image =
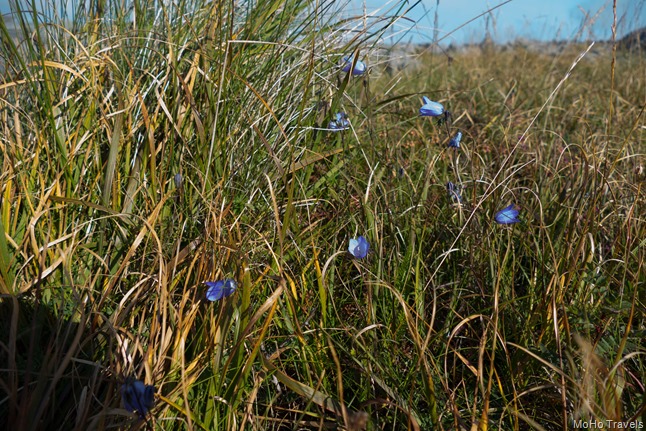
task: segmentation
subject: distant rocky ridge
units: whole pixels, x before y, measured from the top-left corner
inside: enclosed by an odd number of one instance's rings
[[[523,39],[519,38],[505,44],[497,44],[490,38],[485,38],[482,42],[478,43],[444,46],[440,48],[434,47],[431,43],[417,44],[413,43],[401,44],[394,46],[383,46],[379,49],[372,52],[369,61],[370,65],[385,65],[386,72],[391,74],[404,69],[413,69],[424,66],[419,54],[432,51],[439,55],[445,56],[448,62],[452,61],[454,57],[468,55],[487,55],[492,53],[519,50],[525,50],[548,56],[558,56],[568,52],[572,49],[585,49],[592,41],[571,42],[567,41],[555,41],[547,42]],[[646,27],[628,33],[616,42],[617,54],[642,55],[646,52]],[[586,57],[593,59],[598,57],[611,55],[613,45],[610,40],[596,41]]]
[[[559,55],[566,49],[574,45],[584,44],[591,44],[591,40],[577,42],[563,41],[541,41],[519,38],[504,44],[495,43],[491,38],[487,37],[481,42],[476,43],[456,45],[452,44],[440,50],[449,55],[471,53],[475,54],[480,53],[499,50],[504,51],[520,48],[539,53],[549,55]],[[619,51],[641,54],[646,50],[646,26],[629,33],[617,40],[616,44]],[[592,56],[602,54],[611,51],[613,45],[611,40],[596,40],[595,45],[590,52]],[[417,51],[431,49],[432,44],[426,43],[427,44],[412,45],[417,47]]]
[[[618,41],[619,47],[624,49],[631,50],[635,50],[642,51],[646,50],[646,27],[644,27],[629,33]]]

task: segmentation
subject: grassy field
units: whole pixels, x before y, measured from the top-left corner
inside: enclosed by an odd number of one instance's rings
[[[600,44],[568,45],[548,54],[516,45],[504,48],[489,45],[460,51],[391,49],[387,38],[408,6],[402,4],[381,16],[344,19],[333,1],[197,2],[166,4],[151,2],[96,1],[85,10],[33,12],[33,2],[13,10],[17,36],[0,20],[0,56],[5,68],[0,86],[1,227],[0,244],[0,428],[15,430],[291,430],[571,430],[602,423],[604,429],[643,428],[646,402],[646,220],[646,120],[646,57]],[[135,379],[154,387],[154,406],[135,409],[127,397]],[[423,95],[441,103],[452,115],[443,122],[419,115]],[[238,289],[225,298],[209,302],[205,282],[233,279]],[[342,72],[343,57],[354,54],[369,66],[364,75]],[[365,259],[349,254],[349,240],[362,235],[370,245]],[[521,222],[499,225],[493,216],[513,204]],[[338,111],[347,113],[348,130],[328,130]],[[447,145],[458,130],[463,135],[458,149]]]

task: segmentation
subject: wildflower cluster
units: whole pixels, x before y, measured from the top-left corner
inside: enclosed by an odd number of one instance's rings
[[[446,124],[450,123],[451,115],[450,111],[446,110],[441,103],[430,100],[427,96],[422,96],[422,106],[419,110],[420,116],[427,117],[434,117],[438,118],[438,124]],[[495,221],[500,224],[513,224],[521,221],[518,217],[519,211],[515,209],[514,203],[497,212],[494,217]],[[459,204],[463,201],[460,192],[460,187],[450,181],[446,183],[447,191],[451,200]],[[462,132],[458,130],[453,137],[449,140],[448,147],[453,149],[457,152],[459,150],[462,137]]]

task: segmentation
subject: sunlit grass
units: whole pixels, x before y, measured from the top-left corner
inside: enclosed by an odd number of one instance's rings
[[[0,25],[2,63],[6,69],[0,88],[2,183],[0,254],[0,414],[9,429],[331,429],[571,429],[578,420],[642,421],[645,394],[644,183],[646,64],[643,56],[618,51],[612,81],[610,49],[571,45],[557,55],[545,55],[520,46],[438,54],[426,50],[408,54],[410,65],[398,71],[390,68],[381,46],[386,31],[405,10],[403,5],[378,18],[343,16],[334,2],[296,2],[135,4],[133,10],[123,10],[121,3],[104,3],[66,18],[48,11],[36,26],[28,3],[15,10],[14,22],[25,22],[17,39]],[[124,409],[119,388],[130,377],[156,387],[156,403],[145,421]],[[442,125],[418,114],[423,94],[452,111],[452,120]],[[219,302],[207,302],[204,281],[236,279],[237,292]],[[340,71],[343,57],[354,51],[368,64],[369,73],[356,78]],[[504,226],[494,222],[494,213],[512,204],[519,208],[520,223]],[[349,239],[363,235],[371,246],[367,256],[358,260],[348,253]],[[338,111],[346,112],[352,128],[334,132],[325,129]],[[461,204],[445,189],[449,180],[460,190]],[[463,134],[459,150],[447,145],[458,130]]]

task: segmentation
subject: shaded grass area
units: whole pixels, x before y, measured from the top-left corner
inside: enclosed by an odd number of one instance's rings
[[[574,45],[553,57],[519,48],[504,51],[491,47],[448,57],[424,52],[409,54],[412,66],[398,71],[387,68],[381,42],[406,5],[375,18],[343,16],[333,2],[268,2],[158,4],[134,1],[131,11],[111,2],[67,18],[46,11],[38,22],[26,12],[15,13],[25,33],[17,43],[0,24],[1,54],[8,71],[0,85],[2,180],[0,276],[0,415],[11,429],[520,429],[570,430],[579,420],[642,421],[644,406],[644,236],[644,108],[646,101],[646,66],[642,57],[619,52],[611,69],[612,53]],[[118,388],[129,377],[156,386],[156,405],[144,421],[124,409]],[[421,94],[438,101],[452,112],[452,121],[441,125],[418,115]],[[235,278],[237,292],[220,302],[206,302],[204,281]],[[369,64],[369,73],[358,78],[339,71],[342,57],[353,51]],[[521,223],[502,227],[493,221],[494,214],[511,203],[519,207]],[[361,261],[346,253],[349,238],[366,236],[371,252]],[[352,128],[335,133],[325,129],[337,111],[347,112]],[[459,203],[445,190],[447,181],[455,183],[463,200]],[[446,147],[457,130],[463,133],[460,150]]]

